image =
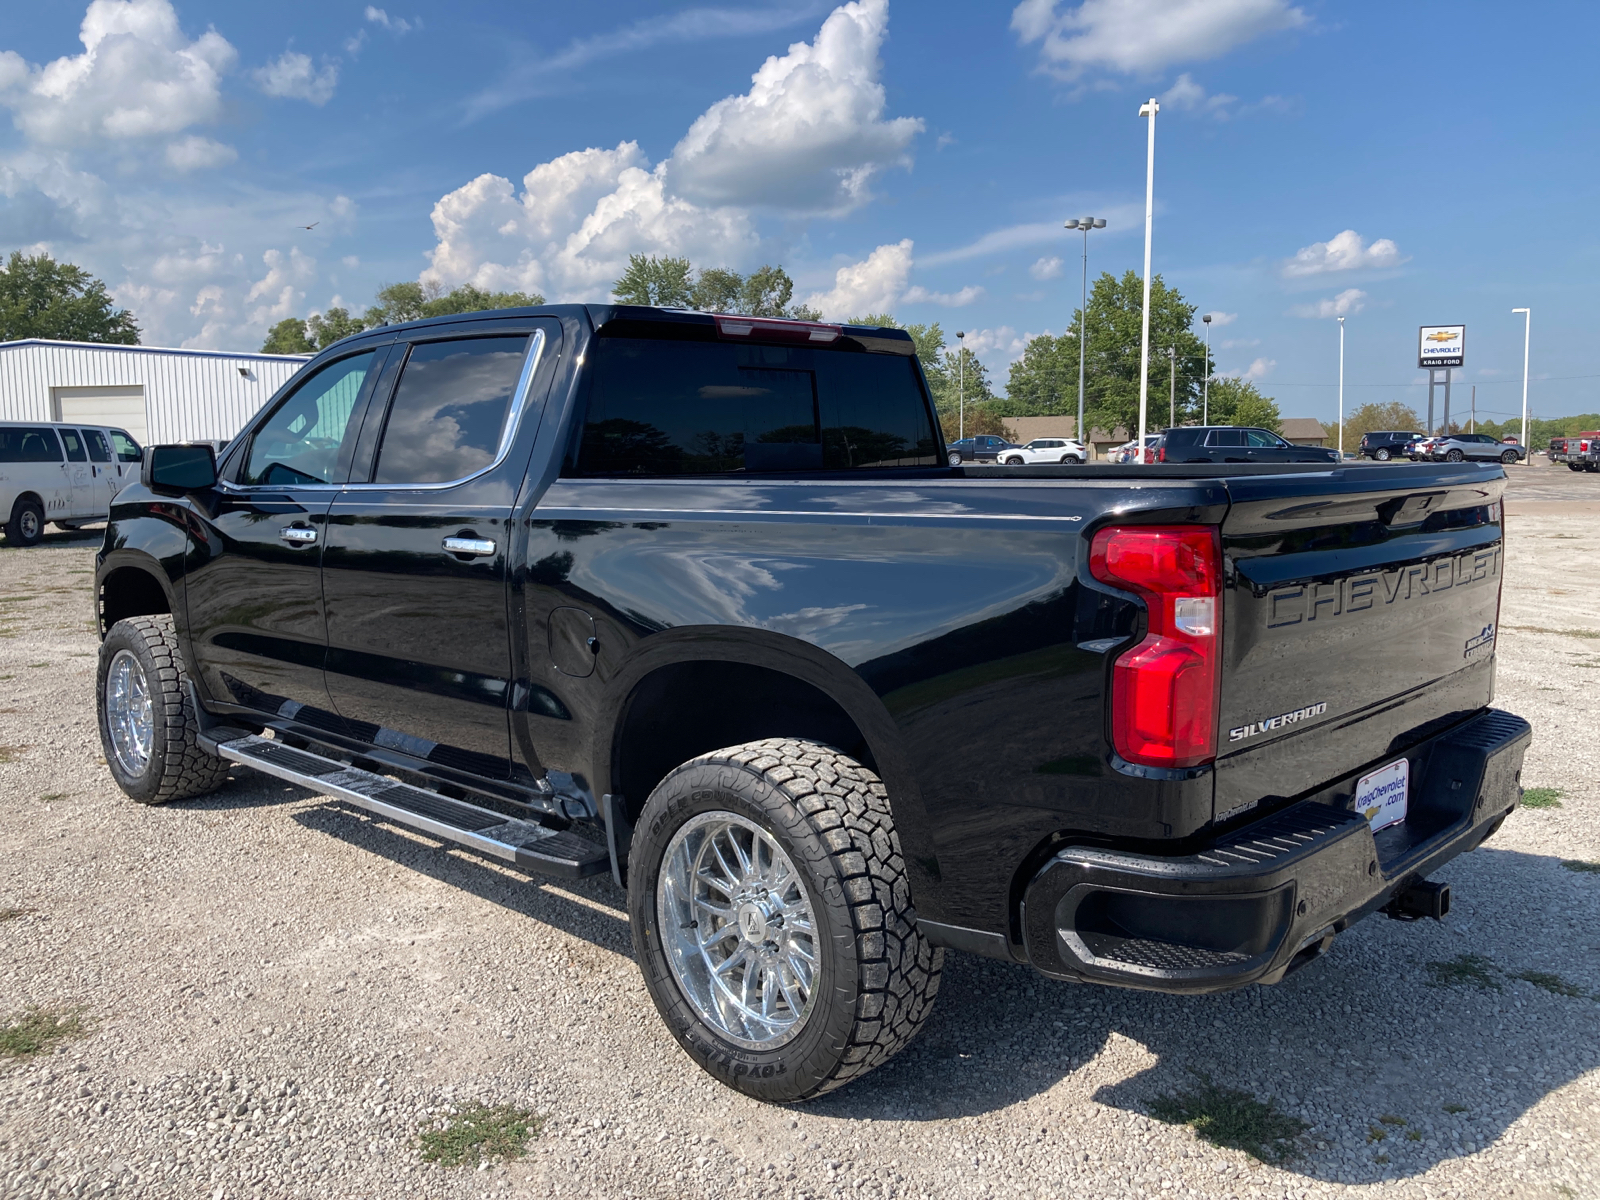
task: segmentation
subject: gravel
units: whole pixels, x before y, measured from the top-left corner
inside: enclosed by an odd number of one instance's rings
[[[1593,766],[1600,642],[1569,631],[1600,633],[1600,482],[1535,466],[1515,473],[1496,701],[1535,724],[1524,784],[1562,789],[1562,807],[1520,811],[1485,848],[1447,867],[1456,909],[1443,924],[1365,920],[1324,957],[1279,986],[1195,999],[1054,984],[1019,966],[950,953],[934,1018],[905,1053],[864,1080],[803,1109],[760,1106],[706,1078],[664,1033],[631,962],[623,896],[606,879],[559,885],[530,879],[243,769],[215,796],[149,810],[124,799],[102,765],[91,703],[95,642],[88,615],[94,532],[0,555],[0,1017],[33,1004],[81,1012],[90,1032],[31,1059],[0,1060],[0,1196],[210,1197],[672,1197],[1329,1196],[1600,1196],[1600,955],[1600,876],[1563,869],[1562,860],[1600,861],[1600,795]],[[1199,1078],[1267,1100],[1309,1126],[1290,1162],[1272,1167],[1146,1115],[1156,1096],[1193,1090]],[[464,1169],[423,1162],[416,1133],[468,1101],[533,1109],[545,1122],[522,1160]],[[1488,986],[1437,986],[1431,966],[1472,953],[1487,959]],[[1552,974],[1585,994],[1564,996],[1517,975]]]

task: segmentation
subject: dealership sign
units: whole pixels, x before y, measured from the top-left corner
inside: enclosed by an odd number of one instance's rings
[[[1419,338],[1419,368],[1424,369],[1454,368],[1463,366],[1465,326],[1461,325],[1421,326]]]

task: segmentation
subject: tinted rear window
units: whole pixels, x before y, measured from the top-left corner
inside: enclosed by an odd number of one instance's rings
[[[396,484],[445,482],[462,479],[489,465],[495,458],[528,348],[528,337],[522,335],[424,343],[414,346],[406,363],[388,415],[373,482]]]
[[[29,462],[60,462],[62,458],[61,449],[54,430],[46,427],[10,427],[0,429],[0,462],[22,463]]]
[[[785,346],[603,337],[594,343],[590,401],[574,474],[591,476],[715,474],[933,466],[939,463],[935,436],[912,357]]]
[[[95,462],[102,463],[108,463],[112,461],[112,454],[111,449],[104,435],[99,430],[87,429],[82,432],[88,447],[90,459]]]

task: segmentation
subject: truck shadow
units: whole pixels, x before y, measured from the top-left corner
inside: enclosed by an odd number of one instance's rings
[[[1056,1089],[1069,1104],[1087,1098],[1113,1109],[1145,1115],[1160,1096],[1194,1091],[1201,1080],[1267,1101],[1308,1126],[1283,1169],[1318,1181],[1365,1182],[1420,1174],[1440,1162],[1485,1148],[1547,1094],[1600,1066],[1600,980],[1593,955],[1600,891],[1593,876],[1564,870],[1558,858],[1487,849],[1449,865],[1458,908],[1444,923],[1405,924],[1374,916],[1341,936],[1327,956],[1278,985],[1211,996],[1186,997],[1050,982],[1026,967],[950,953],[934,1017],[907,1051],[859,1083],[810,1106],[811,1111],[843,1118],[929,1120],[978,1115],[1021,1105]],[[1058,1119],[1056,1103],[1036,1107],[1041,1128]]]

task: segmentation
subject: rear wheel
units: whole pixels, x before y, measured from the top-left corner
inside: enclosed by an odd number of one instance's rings
[[[15,546],[28,547],[36,545],[42,540],[45,523],[45,512],[37,500],[23,496],[16,501],[10,518],[3,528],[7,542]]]
[[[1391,457],[1391,452],[1386,448],[1380,448],[1375,452],[1373,456],[1377,461],[1384,462],[1389,461]]]
[[[197,796],[215,790],[227,777],[229,763],[199,747],[199,725],[170,614],[133,617],[115,623],[101,646],[97,685],[99,729],[106,762],[118,786],[135,801],[152,804]]]
[[[958,466],[962,465],[962,457],[959,452],[952,451],[948,455],[948,464],[951,466]]]
[[[926,1021],[938,989],[943,957],[918,931],[902,856],[883,785],[869,769],[829,747],[806,741],[774,739],[740,745],[691,760],[668,775],[652,794],[640,817],[630,854],[629,911],[637,959],[654,1003],[674,1036],[707,1072],[746,1095],[778,1103],[808,1100],[833,1090],[879,1066],[906,1045]]]
[[[1458,463],[1464,461],[1465,455],[1460,449],[1450,449],[1445,456],[1446,461],[1453,463]]]
[[[1507,450],[1502,453],[1499,460],[1506,465],[1510,465],[1515,464],[1518,460],[1518,454],[1513,450]]]

